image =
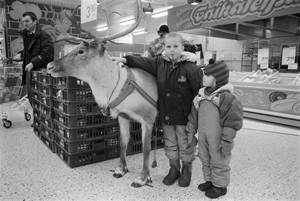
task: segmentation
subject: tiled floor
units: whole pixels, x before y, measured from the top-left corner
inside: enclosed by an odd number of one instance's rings
[[[9,112],[9,118],[13,123],[13,127],[6,129],[0,125],[0,200],[52,200],[122,200],[135,201],[147,200],[152,201],[161,200],[165,201],[174,200],[185,200],[189,201],[200,200],[209,200],[204,194],[197,189],[198,184],[203,182],[201,164],[197,157],[194,166],[191,185],[187,188],[181,188],[176,183],[172,186],[166,186],[162,184],[162,178],[168,173],[168,163],[162,148],[157,151],[158,168],[151,169],[152,183],[153,187],[146,186],[138,189],[132,188],[131,184],[138,175],[142,164],[142,154],[127,157],[129,171],[123,178],[115,179],[110,171],[114,169],[119,159],[111,160],[75,168],[70,168],[56,155],[51,152],[35,135],[30,126],[31,122],[25,122],[22,111],[12,111],[9,107],[12,103],[0,104],[0,112]],[[216,200],[244,200],[248,201],[275,200],[283,201],[292,200],[300,200],[300,131],[294,128],[248,120],[244,120],[244,127],[237,135],[235,142],[235,147],[233,151],[231,181],[227,194]]]

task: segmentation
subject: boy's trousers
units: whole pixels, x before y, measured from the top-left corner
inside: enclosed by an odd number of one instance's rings
[[[220,120],[219,109],[210,101],[206,100],[201,102],[198,115],[198,126],[199,156],[202,163],[203,173],[205,181],[211,181],[215,187],[227,187],[230,182],[230,164],[231,154],[225,157],[221,153],[219,145],[221,141],[223,127],[220,124]]]
[[[182,161],[189,162],[193,162],[195,158],[194,151],[195,151],[195,147],[190,147],[188,144],[188,140],[186,132],[186,126],[182,125],[167,125],[163,123],[164,141],[165,144],[164,147],[167,158],[171,160],[177,160],[181,159]]]

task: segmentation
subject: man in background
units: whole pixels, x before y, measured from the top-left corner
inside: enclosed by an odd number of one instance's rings
[[[31,82],[32,84],[31,75],[31,71],[37,71],[42,69],[46,67],[49,62],[53,61],[54,57],[54,48],[52,40],[50,36],[46,32],[42,30],[38,24],[38,20],[36,15],[32,12],[25,12],[22,16],[22,22],[26,28],[19,32],[23,39],[23,43],[24,47],[22,53],[23,63],[22,68],[23,72],[22,79],[22,85],[26,85],[28,99],[32,107],[32,91]]]
[[[153,41],[151,41],[148,51],[148,56],[149,58],[153,58],[161,55],[164,49],[164,40],[165,36],[169,33],[169,29],[167,25],[161,25],[158,31],[157,32],[159,36],[159,38],[157,38]]]

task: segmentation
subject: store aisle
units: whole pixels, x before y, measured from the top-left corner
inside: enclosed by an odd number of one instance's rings
[[[30,126],[31,122],[25,122],[22,111],[13,112],[9,107],[12,103],[0,104],[0,112],[5,111],[10,113],[9,118],[13,123],[13,127],[6,129],[1,125],[0,130],[0,200],[81,200],[126,200],[135,201],[147,200],[151,201],[162,200],[166,201],[173,200],[209,200],[204,194],[197,189],[198,184],[202,182],[201,163],[197,157],[194,166],[191,185],[187,188],[182,188],[175,184],[169,187],[162,184],[162,180],[168,171],[168,164],[163,149],[158,149],[158,167],[151,170],[153,188],[146,186],[137,190],[130,186],[139,173],[142,161],[142,153],[128,157],[128,165],[129,171],[125,177],[118,179],[113,178],[111,170],[113,170],[119,159],[115,159],[71,169],[55,154],[50,151],[35,135]],[[300,131],[291,127],[279,126],[245,119],[244,127],[236,137],[232,160],[232,180],[227,194],[217,200],[278,200],[282,201],[293,200],[300,200]]]

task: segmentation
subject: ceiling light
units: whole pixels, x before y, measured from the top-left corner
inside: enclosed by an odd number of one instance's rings
[[[120,25],[126,25],[135,23],[135,20],[134,19],[132,20],[125,21],[120,23]]]
[[[198,5],[198,3],[202,2],[202,0],[188,0],[188,4],[194,5]]]
[[[153,14],[163,12],[168,10],[169,9],[173,8],[175,6],[166,6],[168,7],[159,8],[154,10]]]
[[[97,32],[98,30],[100,32],[108,29],[107,25],[106,27],[97,28]]]
[[[153,13],[153,8],[152,8],[150,3],[149,2],[149,6],[145,8],[143,8],[143,12],[147,14]]]
[[[168,12],[166,11],[164,12],[163,12],[155,14],[152,15],[153,18],[157,18],[165,16],[169,15],[168,14]]]
[[[147,31],[143,28],[144,29],[139,29],[134,31],[133,34],[134,35],[138,35],[147,33]]]

